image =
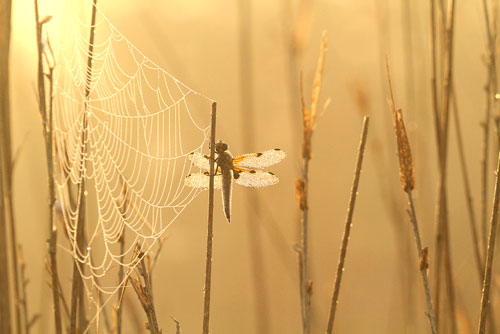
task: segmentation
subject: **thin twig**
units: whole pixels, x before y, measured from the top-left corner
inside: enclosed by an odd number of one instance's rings
[[[365,116],[364,118],[357,158],[353,182],[351,190],[347,213],[343,236],[342,239],[336,274],[328,322],[326,333],[332,334],[335,315],[341,283],[342,275],[344,271],[344,267],[351,226],[352,228],[352,223],[355,204],[358,192],[358,188],[364,154],[369,122],[369,117]]]
[[[240,95],[241,115],[241,133],[245,151],[251,151],[256,137],[255,125],[256,123],[256,115],[254,111],[254,90],[252,33],[253,29],[252,10],[253,5],[251,0],[238,0],[239,44]],[[248,252],[249,250],[251,277],[251,293],[254,297],[254,322],[256,325],[256,331],[260,333],[265,333],[270,332],[270,326],[269,321],[272,317],[269,305],[269,294],[266,282],[267,277],[261,229],[253,224],[246,224],[247,228],[247,238],[249,243]],[[246,193],[248,203],[252,203],[253,210],[247,210],[247,220],[251,222],[254,217],[254,212],[261,212],[261,204],[257,195],[254,191]]]
[[[476,224],[471,188],[468,174],[463,141],[456,97],[453,88],[452,95],[453,114],[455,122],[456,135],[458,148],[459,158],[461,168],[467,206],[469,217],[473,247],[473,251],[475,258],[476,265],[480,279],[482,276],[484,266],[482,260],[479,241]]]
[[[299,207],[302,213],[301,220],[300,249],[298,253],[301,257],[299,264],[300,276],[299,274],[303,334],[308,334],[310,330],[310,310],[312,291],[312,282],[309,278],[308,271],[308,241],[309,237],[308,204],[309,166],[312,155],[312,137],[316,125],[323,73],[324,62],[327,42],[326,31],[322,34],[320,52],[313,82],[310,108],[308,109],[305,104],[302,80],[302,76],[300,82],[300,88],[302,109],[303,121],[302,165],[302,177],[296,180],[296,196],[299,200]],[[325,109],[329,102],[329,98],[324,105],[323,110]]]
[[[485,269],[484,273],[480,312],[479,325],[478,334],[484,334],[486,329],[486,317],[488,313],[490,305],[490,291],[492,271],[497,227],[500,203],[500,154],[499,154],[496,172],[496,178],[494,195],[490,225],[490,229],[486,259]]]
[[[426,313],[429,319],[430,324],[432,333],[436,334],[437,330],[432,303],[431,295],[428,276],[427,272],[428,268],[428,264],[427,247],[424,252],[421,243],[421,239],[419,231],[413,199],[411,191],[408,191],[408,196],[410,208],[409,214],[414,233],[417,249],[417,254],[420,261],[420,270],[424,287],[425,294],[427,306],[427,311]]]
[[[446,181],[447,165],[448,138],[449,118],[450,100],[453,83],[453,42],[455,10],[455,0],[450,0],[448,4],[446,15],[444,17],[444,7],[441,8],[442,16],[442,23],[447,27],[444,36],[444,47],[447,57],[444,58],[444,69],[443,92],[441,116],[439,127],[438,157],[439,165],[438,192],[436,204],[435,243],[436,243],[435,280],[435,294],[434,298],[436,309],[436,323],[439,324],[440,302],[441,274],[442,269],[445,275],[450,312],[452,320],[452,333],[456,333],[456,318],[454,286],[451,264],[451,258],[448,221],[447,185]]]
[[[159,334],[162,332],[159,327],[154,306],[152,286],[150,266],[146,267],[145,260],[146,256],[140,251],[140,247],[137,243],[132,257],[139,261],[136,269],[142,278],[143,283],[142,284],[140,278],[136,279],[131,277],[129,279],[133,288],[136,293],[148,319],[148,324],[146,328],[153,334]]]
[[[37,48],[41,58],[45,56],[49,72],[45,75],[49,82],[49,89],[48,108],[47,105],[47,100],[45,96],[40,97],[40,110],[44,110],[46,118],[48,109],[48,118],[43,120],[45,145],[46,149],[47,171],[49,194],[49,200],[48,205],[49,213],[48,236],[49,234],[48,245],[51,280],[55,327],[55,333],[62,334],[62,329],[61,314],[59,300],[59,291],[57,291],[58,273],[56,252],[57,250],[57,228],[54,223],[54,214],[55,194],[54,177],[53,158],[54,154],[53,147],[53,95],[54,79],[53,75],[55,66],[55,62],[50,62],[49,58],[53,59],[52,49],[48,38],[44,48],[40,38],[40,43]],[[47,18],[37,23],[37,34],[42,34],[44,24],[48,22]],[[41,80],[43,87],[38,87],[39,94],[45,94],[45,83]],[[38,67],[39,75],[44,75],[43,61]],[[38,18],[38,6],[36,12]],[[51,53],[48,56],[47,52]]]
[[[0,271],[4,273],[8,273],[7,243],[6,224],[7,223],[3,198],[4,194],[4,186],[2,174],[3,171],[2,164],[0,164]],[[0,291],[2,291],[2,298],[0,298],[0,332],[5,333],[11,333],[12,329],[11,322],[10,299],[9,278],[6,274],[0,281]]]
[[[14,312],[17,332],[22,330],[21,319],[21,306],[19,301],[22,299],[20,290],[22,284],[19,277],[19,267],[17,251],[17,240],[15,219],[14,215],[13,192],[13,169],[11,125],[9,87],[9,65],[11,30],[11,16],[12,0],[3,0],[0,4],[0,30],[2,34],[0,41],[0,102],[0,162],[3,166],[2,171],[0,175],[3,179],[3,195],[0,199],[5,201],[4,206],[7,221],[9,225],[8,229],[10,242],[5,246],[10,245],[10,249],[9,253],[10,257],[11,265],[9,270],[4,272],[6,277],[10,273],[12,274],[14,301]]]
[[[386,60],[387,71],[390,94],[391,98],[390,103],[394,119],[394,126],[397,142],[399,159],[401,184],[402,188],[408,195],[410,207],[410,220],[412,224],[417,248],[418,256],[420,259],[420,269],[424,286],[427,305],[427,315],[429,319],[431,329],[433,334],[437,334],[437,330],[427,274],[428,264],[427,251],[423,252],[421,242],[412,195],[415,183],[415,177],[414,166],[409,142],[404,123],[401,109],[396,108],[391,79],[389,64],[388,60]]]
[[[213,219],[214,197],[214,179],[215,147],[216,113],[216,102],[213,102],[211,116],[211,127],[210,150],[210,169],[209,192],[208,221],[207,241],[206,264],[205,278],[204,297],[203,326],[202,334],[209,334],[210,305],[211,289],[211,281],[213,242]]]
[[[489,167],[489,151],[491,115],[491,100],[492,102],[491,93],[491,65],[489,62],[488,67],[488,80],[485,88],[485,103],[486,101],[484,120],[481,124],[483,135],[481,158],[481,224],[480,226],[482,245],[481,253],[484,255],[486,251],[487,235],[487,207]]]
[[[21,284],[22,300],[20,301],[23,311],[24,316],[25,314],[24,321],[24,326],[25,334],[29,334],[32,327],[41,316],[41,315],[37,313],[30,317],[28,310],[28,305],[26,289],[29,283],[29,281],[26,277],[25,271],[26,267],[26,263],[25,263],[21,246],[19,244],[19,251],[20,277],[22,285]]]
[[[84,112],[82,116],[81,153],[81,165],[80,170],[81,170],[79,190],[79,201],[77,227],[75,236],[77,243],[77,248],[83,252],[83,244],[85,231],[84,226],[85,222],[86,200],[85,164],[86,158],[87,125],[88,121],[87,116],[91,82],[92,78],[92,66],[93,60],[96,14],[96,6],[97,0],[93,0],[88,51],[86,78],[84,101]],[[78,329],[82,331],[85,326],[85,311],[83,297],[83,293],[81,272],[85,269],[78,259],[75,259],[73,271],[70,329],[71,334],[76,333],[77,329],[76,321],[78,312]]]

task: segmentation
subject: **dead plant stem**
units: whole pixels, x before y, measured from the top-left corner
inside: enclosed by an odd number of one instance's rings
[[[353,182],[351,190],[343,236],[342,237],[341,245],[336,273],[332,298],[327,328],[326,333],[331,334],[333,331],[334,319],[338,301],[338,298],[340,291],[342,275],[344,271],[344,265],[347,252],[347,249],[354,211],[358,190],[359,183],[367,136],[369,123],[369,117],[365,116],[364,118],[360,141]]]
[[[453,117],[454,117],[460,165],[462,173],[462,177],[464,185],[466,201],[470,224],[473,250],[474,255],[479,277],[482,278],[483,269],[484,267],[481,254],[477,229],[471,188],[468,173],[463,141],[458,109],[455,92],[453,88],[452,95]]]
[[[423,251],[420,234],[417,221],[415,208],[411,190],[407,192],[410,208],[410,221],[412,225],[416,243],[417,249],[417,255],[421,262],[420,266],[420,270],[424,287],[425,294],[427,306],[427,314],[429,321],[432,333],[435,334],[437,333],[437,329],[435,321],[435,317],[433,308],[432,303],[431,295],[427,270],[428,268],[426,256]]]
[[[95,32],[96,12],[96,6],[97,0],[93,0],[89,42],[88,49],[88,55],[87,63],[85,92],[84,99],[84,111],[82,115],[81,153],[81,182],[79,187],[78,216],[76,235],[77,247],[79,251],[83,251],[83,247],[85,228],[86,194],[85,169],[87,132],[88,118],[87,120],[88,106],[92,76],[93,53]],[[78,312],[78,330],[81,331],[85,328],[85,321],[82,280],[81,273],[84,269],[78,259],[75,259],[73,271],[72,296],[71,305],[70,333],[77,333],[76,321]]]
[[[207,244],[206,259],[205,281],[204,294],[204,302],[203,321],[202,334],[209,334],[210,305],[211,289],[212,256],[213,250],[213,220],[214,198],[214,178],[215,174],[214,167],[215,159],[216,111],[216,102],[212,102],[211,123],[210,152],[210,170],[209,193],[208,218]]]
[[[478,334],[484,334],[486,329],[486,319],[490,306],[490,290],[492,274],[493,260],[495,245],[499,210],[500,196],[500,154],[499,154],[496,172],[496,178],[492,212],[490,223],[490,229],[484,274],[483,283],[480,312],[479,325]]]

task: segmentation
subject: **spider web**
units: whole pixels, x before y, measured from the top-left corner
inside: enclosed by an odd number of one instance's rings
[[[96,317],[102,305],[97,294],[113,295],[125,281],[117,282],[118,272],[122,267],[128,273],[137,263],[132,254],[137,244],[145,255],[156,245],[165,232],[201,190],[185,187],[183,180],[192,167],[187,155],[194,151],[201,152],[209,137],[209,109],[213,100],[193,90],[151,61],[123,35],[118,31],[97,6],[93,52],[89,55],[89,40],[92,2],[65,1],[65,7],[54,25],[63,32],[55,44],[56,61],[53,100],[56,177],[56,186],[64,220],[65,233],[70,247],[60,246],[69,252],[74,260],[82,264],[81,273],[89,299],[97,308]],[[79,249],[76,238],[79,214],[85,215],[84,247]],[[92,70],[89,74],[87,63],[90,55],[92,60]],[[80,197],[86,198],[80,213]]]

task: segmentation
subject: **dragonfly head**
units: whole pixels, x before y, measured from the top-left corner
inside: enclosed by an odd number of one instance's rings
[[[216,145],[215,149],[217,153],[221,153],[225,152],[228,148],[228,145],[225,143],[221,141],[219,141]]]

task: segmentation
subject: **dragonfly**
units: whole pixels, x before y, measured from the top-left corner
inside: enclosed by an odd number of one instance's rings
[[[277,184],[279,180],[277,176],[271,172],[262,170],[264,168],[277,164],[285,158],[286,154],[283,150],[276,148],[257,153],[249,153],[234,157],[228,150],[228,145],[220,140],[215,147],[215,151],[217,154],[215,161],[216,164],[214,180],[214,189],[222,189],[222,195],[223,211],[228,222],[232,221],[231,220],[232,188],[233,180],[240,185],[248,187],[260,188]],[[189,158],[194,166],[206,170],[205,172],[188,174],[185,179],[185,184],[190,187],[195,188],[208,189],[210,176],[210,157],[197,152],[193,152],[189,154]]]

